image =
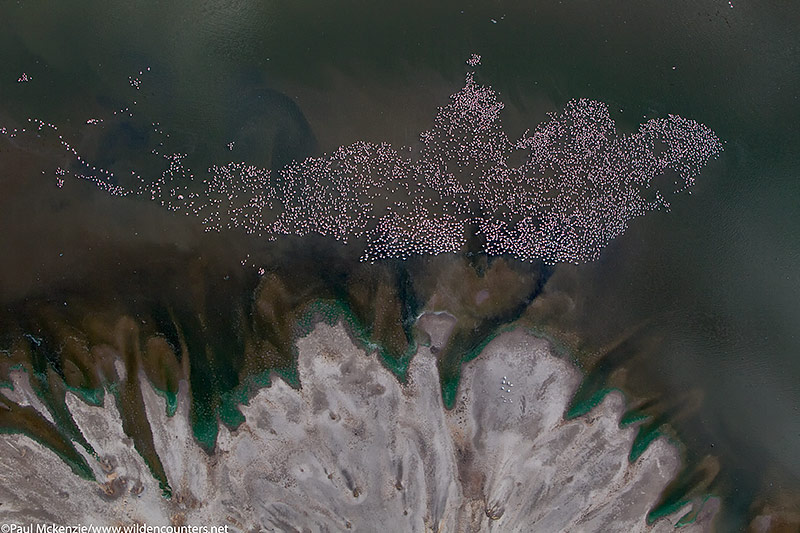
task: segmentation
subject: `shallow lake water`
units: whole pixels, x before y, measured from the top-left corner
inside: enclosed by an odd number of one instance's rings
[[[420,132],[430,128],[438,108],[463,86],[469,55],[481,54],[476,80],[493,87],[505,105],[500,118],[514,140],[577,97],[604,101],[619,132],[632,132],[648,120],[675,114],[709,126],[724,143],[724,151],[704,168],[691,189],[670,199],[671,207],[631,221],[628,229],[605,247],[596,262],[511,267],[502,283],[522,299],[491,326],[519,318],[562,341],[593,380],[594,389],[621,387],[642,411],[682,442],[690,472],[676,493],[721,495],[724,504],[717,525],[719,531],[739,530],[760,513],[776,508],[797,518],[800,489],[800,269],[800,161],[796,150],[800,136],[798,5],[707,0],[671,2],[567,2],[407,3],[393,4],[300,2],[287,6],[246,2],[82,3],[80,7],[27,1],[0,6],[0,127],[35,129],[29,117],[53,124],[96,168],[111,169],[122,188],[162,175],[164,160],[152,150],[185,154],[188,169],[202,169],[236,160],[274,170],[359,140],[420,148]],[[207,235],[199,224],[141,199],[111,198],[84,179],[61,184],[80,168],[52,135],[28,136],[0,136],[0,250],[0,292],[6,321],[27,317],[2,333],[6,349],[22,329],[31,335],[57,312],[88,329],[86,317],[121,312],[173,317],[187,339],[225,332],[191,378],[196,390],[232,390],[244,372],[263,369],[244,356],[250,338],[237,327],[259,281],[259,265],[273,263],[290,291],[308,289],[338,299],[360,262],[332,244],[312,239],[273,245],[243,234]],[[412,260],[407,268],[390,261],[381,275],[398,287],[410,287],[440,266]],[[405,324],[384,334],[398,358],[406,347]],[[276,349],[282,355],[264,365],[283,368],[291,351]],[[274,302],[283,289],[260,285]],[[329,271],[317,264],[315,257],[333,257]],[[199,323],[192,313],[198,308],[213,309]],[[205,407],[226,402],[210,392]],[[111,117],[94,130],[87,120]],[[537,283],[510,283],[516,274]]]

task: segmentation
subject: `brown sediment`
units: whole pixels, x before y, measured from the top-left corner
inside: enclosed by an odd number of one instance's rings
[[[398,266],[393,263],[375,265],[362,265],[348,278],[348,302],[351,310],[372,341],[387,351],[390,356],[398,359],[404,356],[409,348],[409,340],[404,328],[403,311],[404,302],[400,298],[398,287],[400,282],[396,270]]]
[[[144,349],[141,352],[141,367],[156,388],[171,395],[177,395],[179,381],[184,375],[175,351],[163,335],[153,335],[146,338]]]
[[[150,422],[140,401],[141,386],[127,382],[138,373],[144,373],[157,388],[177,396],[179,380],[189,378],[196,359],[210,356],[221,366],[228,360],[225,353],[209,343],[218,331],[237,334],[243,342],[238,358],[231,363],[238,375],[239,384],[252,375],[294,365],[297,322],[315,300],[343,295],[354,315],[377,345],[396,337],[398,348],[404,346],[399,319],[410,296],[400,294],[398,274],[388,266],[372,265],[364,270],[348,269],[349,262],[318,262],[316,269],[276,267],[261,278],[255,293],[246,288],[248,283],[239,281],[233,291],[238,297],[217,297],[224,290],[207,287],[204,293],[185,296],[165,295],[163,307],[170,309],[171,302],[184,302],[167,313],[178,334],[172,335],[148,312],[155,296],[146,296],[147,303],[139,306],[131,296],[123,295],[117,304],[86,306],[72,299],[64,310],[52,302],[30,303],[32,321],[51,345],[66,348],[52,351],[63,374],[48,367],[45,380],[56,399],[70,387],[98,383],[117,384],[124,432],[138,433],[139,424]],[[413,296],[429,303],[431,308],[451,311],[455,321],[446,346],[430,346],[439,349],[439,360],[453,347],[487,340],[483,329],[506,324],[501,319],[527,302],[519,295],[532,290],[528,266],[504,259],[475,264],[453,255],[408,263],[414,283]],[[638,362],[653,350],[654,339],[645,329],[628,334],[583,359],[588,369],[607,369],[602,385],[636,391]],[[665,399],[651,394],[633,394],[632,406],[650,419],[637,427],[654,432],[691,413],[702,400],[692,391]],[[690,496],[715,487],[715,470],[703,468],[698,471],[706,477],[691,476],[690,483],[674,483],[672,487],[689,487]],[[25,348],[0,358],[6,376],[13,361],[30,367],[30,341],[24,341]],[[135,446],[150,463],[158,456],[145,433],[135,439]],[[210,275],[194,274],[190,283],[209,283]],[[183,334],[184,329],[197,336],[191,350]],[[51,437],[44,436],[42,442],[64,447]],[[117,373],[114,361],[124,361],[124,372]],[[170,285],[172,281],[153,281],[157,288]],[[139,329],[137,334],[119,332],[124,328]],[[540,306],[538,297],[529,308]],[[223,394],[231,385],[218,387]]]
[[[800,494],[789,491],[782,491],[772,495],[765,491],[768,496],[764,497],[753,503],[752,510],[755,516],[748,526],[747,533],[793,533],[800,530],[800,510],[795,503],[800,499]]]
[[[49,421],[31,406],[21,406],[0,394],[0,433],[20,433],[30,436],[56,452],[73,470],[73,474],[78,476],[91,477],[91,471],[86,464],[85,460],[76,449],[72,441],[63,435],[59,428]]]
[[[313,281],[302,286],[287,286],[286,282],[278,273],[272,272],[262,277],[255,292],[253,307],[253,328],[255,345],[252,358],[246,360],[247,368],[242,369],[243,375],[251,375],[277,368],[285,368],[293,365],[293,344],[295,325],[304,308],[314,297],[316,287]]]
[[[483,255],[473,262],[462,256],[440,256],[420,262],[426,267],[415,273],[415,288],[427,311],[446,311],[457,318],[446,345],[438,353],[439,367],[446,404],[452,406],[462,363],[477,355],[483,343],[502,326],[509,325],[522,314],[541,289],[547,278],[546,268],[538,265],[500,258],[489,260]]]
[[[727,430],[720,430],[720,420],[708,416],[703,406],[707,392],[695,386],[669,382],[664,376],[672,373],[663,360],[675,362],[678,358],[664,357],[670,334],[675,338],[681,335],[663,325],[674,323],[675,317],[656,308],[644,317],[638,308],[615,308],[615,302],[598,299],[596,290],[584,290],[580,284],[602,284],[603,280],[592,278],[593,271],[580,275],[572,266],[560,267],[540,297],[536,299],[520,321],[563,343],[584,371],[585,376],[576,400],[600,398],[610,389],[623,389],[630,400],[629,410],[621,421],[639,428],[637,446],[665,433],[682,444],[683,469],[662,495],[661,506],[691,501],[695,511],[708,505],[704,500],[711,494],[721,499],[719,518],[723,528],[742,529],[757,516],[789,516],[799,501],[796,494],[783,498],[781,492],[793,484],[788,473],[777,468],[754,471],[742,458],[752,451],[752,443],[726,439]]]
[[[39,410],[26,411],[22,418],[14,416],[8,419],[7,431],[20,431],[30,435],[37,435],[41,433],[43,442],[56,444],[55,450],[65,458],[69,458],[70,464],[83,471],[82,475],[92,475],[85,470],[82,458],[76,457],[72,442],[67,447],[64,442],[73,441],[92,454],[92,450],[75,424],[65,404],[65,395],[68,387],[56,344],[51,330],[41,325],[34,329],[36,335],[29,333],[21,334],[20,328],[11,326],[12,342],[7,351],[6,365],[2,367],[3,374],[0,380],[13,383],[12,372],[16,369],[25,373],[25,380],[18,384],[27,389],[19,392],[28,397],[27,403]],[[29,427],[19,424],[23,419],[32,422]],[[75,377],[79,372],[72,372],[71,376],[79,382],[84,380]],[[54,428],[61,434],[61,438],[56,438],[53,432]]]
[[[123,431],[133,440],[135,447],[152,470],[154,477],[158,479],[164,489],[168,491],[167,479],[160,459],[154,448],[152,433],[145,409],[140,387],[140,373],[148,375],[142,365],[141,332],[139,325],[130,317],[122,317],[112,324],[93,323],[91,333],[96,348],[93,353],[105,357],[107,366],[114,363],[112,357],[118,358],[124,366],[124,376],[117,376],[114,370],[115,383],[118,383],[116,397],[122,422]]]

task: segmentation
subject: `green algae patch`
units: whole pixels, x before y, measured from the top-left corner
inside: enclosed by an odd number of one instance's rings
[[[194,388],[191,415],[191,424],[195,438],[208,453],[212,453],[216,443],[220,422],[235,431],[246,420],[240,408],[243,405],[247,405],[260,389],[271,387],[275,378],[280,378],[291,387],[297,390],[302,386],[297,363],[298,357],[296,341],[312,332],[315,326],[321,323],[332,326],[342,322],[356,343],[370,352],[376,352],[381,363],[401,382],[405,382],[409,366],[417,347],[416,343],[411,343],[405,353],[397,356],[373,340],[367,328],[363,326],[347,304],[343,300],[329,299],[317,299],[301,307],[302,312],[294,324],[290,364],[284,364],[242,378],[238,384],[229,390],[219,392],[216,401],[206,393],[204,400],[201,393]]]
[[[306,336],[311,333],[317,324],[323,323],[329,326],[335,326],[342,318],[349,329],[358,335],[363,341],[364,333],[364,329],[359,323],[347,304],[340,300],[334,299],[315,299],[306,306],[297,323],[295,339]]]
[[[695,500],[692,505],[692,509],[678,520],[675,527],[684,527],[694,523],[697,519],[704,508],[709,499],[713,497],[710,493],[702,497],[699,502]]]
[[[72,389],[63,386],[60,396],[55,390],[56,395],[60,397],[63,404],[63,409],[54,408],[51,404],[55,399],[46,373],[29,372],[24,365],[17,363],[11,369],[24,371],[28,376],[30,387],[43,403],[56,423],[52,424],[32,407],[21,407],[1,397],[0,402],[6,407],[0,419],[0,433],[11,434],[23,434],[54,452],[61,459],[65,462],[76,475],[89,481],[97,481],[90,466],[74,446],[73,441],[79,442],[90,455],[96,457],[96,452],[82,436],[66,406],[65,392]],[[99,398],[102,406],[103,392],[78,390],[71,391],[88,403]],[[14,390],[13,382],[7,382],[7,388]],[[74,439],[75,430],[81,438]]]
[[[0,394],[0,433],[9,434],[22,434],[41,444],[52,451],[67,464],[74,473],[84,479],[91,481],[96,480],[90,467],[83,456],[78,452],[70,438],[64,434],[58,426],[51,423],[32,407],[28,406],[19,406]]]
[[[653,509],[647,514],[646,521],[648,525],[651,525],[660,519],[670,515],[678,511],[690,503],[692,502],[687,499],[677,499],[673,501],[666,502]],[[691,513],[691,512],[680,519],[682,520]]]
[[[279,377],[291,387],[296,390],[299,390],[301,386],[297,364],[297,358],[295,357],[292,365],[288,367],[277,368],[272,372],[278,377]]]
[[[72,445],[67,449],[63,449],[47,442],[34,432],[26,430],[25,428],[13,428],[4,426],[0,422],[0,434],[23,434],[54,452],[64,463],[68,465],[73,472],[80,477],[88,481],[97,481],[89,465]]]
[[[682,516],[677,520],[676,527],[682,527],[694,523],[710,498],[715,496],[708,490],[716,472],[716,467],[712,461],[702,461],[698,464],[694,464],[690,467],[683,467],[676,477],[666,487],[659,500],[648,515],[648,524],[663,516],[675,513],[690,502],[693,508]]]
[[[554,340],[550,336],[535,328],[514,324],[508,324],[499,327],[466,350],[456,366],[448,370],[440,365],[440,383],[443,402],[446,409],[452,409],[455,405],[461,377],[461,366],[477,358],[494,339],[503,334],[514,331],[518,328],[523,328],[525,332],[550,342],[558,356],[569,360],[569,349],[564,345]]]
[[[384,367],[390,371],[401,383],[407,383],[408,372],[412,359],[418,348],[417,343],[411,343],[407,352],[399,357],[397,357],[389,353],[381,347],[378,348],[378,353],[380,360]]]
[[[376,351],[383,366],[388,370],[402,383],[406,383],[408,370],[412,359],[417,349],[416,342],[410,342],[404,353],[398,354],[392,353],[373,338],[369,329],[362,324],[349,305],[341,300],[332,300],[320,299],[311,303],[298,321],[296,339],[308,335],[313,329],[315,325],[321,322],[329,326],[334,326],[341,320],[347,329],[360,346],[368,351]],[[297,355],[295,346],[294,350],[295,360]]]
[[[220,421],[230,428],[235,429],[245,422],[245,418],[238,406],[243,405],[247,405],[248,401],[246,388],[243,388],[221,394],[218,412]]]
[[[217,417],[212,412],[199,408],[192,409],[191,424],[195,438],[204,450],[208,453],[212,453],[215,447],[219,429]]]
[[[438,364],[440,375],[440,384],[443,403],[446,409],[450,410],[455,406],[461,375],[461,366],[477,358],[490,342],[500,335],[515,330],[515,325],[507,325],[493,329],[493,331],[476,342],[473,335],[454,335],[448,343],[444,356],[438,360]],[[453,357],[452,353],[462,353],[462,357]],[[451,361],[448,359],[456,359]]]
[[[166,416],[170,417],[174,416],[177,410],[177,401],[178,397],[177,393],[170,391],[161,389],[153,386],[153,390],[160,396],[164,399],[165,403],[165,412]]]
[[[90,389],[81,387],[73,387],[65,384],[65,390],[72,393],[85,403],[92,406],[99,407],[103,407],[105,390],[102,386],[97,388]]]
[[[272,382],[270,375],[272,373],[268,371],[266,372],[262,372],[257,374],[251,378],[256,388],[266,388],[271,386]]]
[[[639,427],[636,437],[634,439],[629,456],[629,461],[634,462],[639,458],[656,439],[663,435],[660,429],[661,424],[657,423],[653,423],[649,424],[644,424]]]
[[[0,376],[0,389],[5,388],[12,390],[14,390],[13,382],[10,377],[11,372],[17,370],[28,373],[28,371],[22,363],[15,363],[5,368],[4,375]]]
[[[637,423],[651,419],[652,417],[646,413],[636,409],[632,409],[625,412],[621,418],[619,424],[619,428],[625,428]]]
[[[571,400],[565,416],[567,420],[573,419],[588,413],[600,404],[609,393],[613,391],[623,392],[616,388],[608,385],[608,377],[610,373],[609,369],[602,365],[598,365],[598,367],[585,374],[580,384],[574,394]]]
[[[440,380],[441,391],[444,407],[447,409],[452,409],[455,405],[460,379],[460,373],[455,376],[449,376]]]
[[[170,499],[172,492],[164,468],[154,446],[151,429],[145,411],[144,403],[138,384],[127,382],[108,390],[114,396],[121,419],[123,431],[133,440],[134,448],[144,462],[153,477],[158,483],[164,497]],[[134,429],[140,429],[146,427],[146,434],[143,439],[140,433],[132,435]],[[123,411],[124,404],[129,407]]]
[[[650,525],[662,518],[673,514],[691,503],[691,509],[679,518],[675,525],[675,528],[680,528],[688,526],[695,523],[706,504],[715,495],[708,493],[702,494],[699,496],[689,496],[690,489],[681,482],[685,481],[686,476],[684,472],[677,478],[678,486],[668,487],[661,499],[656,505],[648,514],[645,521]]]
[[[678,528],[687,526],[695,522],[699,514],[703,507],[696,508],[693,506],[692,510],[691,510],[680,518],[676,524]]]
[[[53,417],[56,426],[70,439],[80,444],[91,456],[96,457],[97,453],[82,434],[66,404],[66,386],[53,370],[46,370],[42,372],[35,371],[32,376],[34,379],[30,381],[31,386],[36,394]]]
[[[564,416],[566,420],[571,420],[589,413],[600,404],[610,392],[618,391],[618,389],[608,387],[593,391],[588,387],[582,390],[583,382],[573,397],[567,411]]]

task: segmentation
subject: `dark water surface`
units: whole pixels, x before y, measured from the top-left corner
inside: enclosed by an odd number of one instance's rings
[[[800,38],[800,5],[792,2],[650,1],[630,3],[587,1],[564,2],[404,2],[293,2],[288,4],[229,2],[6,2],[0,6],[0,126],[23,127],[30,116],[54,123],[101,167],[114,169],[124,184],[123,168],[158,175],[161,169],[148,152],[162,140],[151,123],[162,125],[172,150],[185,152],[197,170],[235,157],[271,169],[360,139],[414,145],[446,98],[461,86],[467,56],[481,53],[480,82],[491,84],[506,103],[503,121],[512,137],[532,128],[572,98],[588,97],[607,103],[619,130],[631,131],[647,119],[676,113],[710,126],[726,144],[722,156],[705,168],[691,194],[674,198],[671,211],[640,219],[593,264],[555,267],[544,289],[542,304],[525,316],[565,337],[589,372],[602,376],[601,385],[624,386],[647,414],[671,423],[685,444],[688,459],[706,474],[686,488],[725,496],[719,531],[737,530],[766,508],[800,512],[800,268],[800,127]],[[56,146],[0,137],[0,251],[0,293],[7,313],[21,303],[62,294],[51,287],[92,288],[123,299],[139,285],[124,288],[109,270],[136,276],[136,260],[154,277],[161,267],[159,256],[192,255],[200,242],[210,263],[225,264],[217,277],[227,280],[253,241],[230,239],[205,242],[202,229],[142,202],[127,203],[98,194],[86,183],[57,189],[53,168],[72,163]],[[85,133],[85,119],[127,106],[136,99],[135,114],[105,134]],[[219,340],[228,350],[247,343],[243,338]],[[154,288],[179,300],[180,286]],[[243,274],[232,282],[245,286],[253,280]],[[142,78],[139,91],[129,85],[129,77]],[[235,383],[234,371],[219,378]],[[187,302],[212,297],[189,295]],[[18,83],[23,71],[32,81]]]

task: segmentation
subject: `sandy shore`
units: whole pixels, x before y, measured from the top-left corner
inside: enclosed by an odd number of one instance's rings
[[[53,452],[23,435],[0,435],[0,522],[76,524],[118,524],[123,523],[229,525],[235,530],[309,531],[670,531],[687,508],[648,526],[645,517],[679,467],[679,453],[664,438],[655,441],[635,463],[627,461],[636,428],[618,428],[625,406],[623,396],[612,392],[588,415],[566,422],[562,416],[582,377],[571,364],[553,354],[548,343],[519,329],[494,338],[477,359],[465,365],[455,409],[443,409],[434,353],[452,327],[449,314],[423,316],[419,324],[431,337],[431,347],[421,347],[411,364],[408,383],[402,386],[373,356],[356,347],[343,326],[317,325],[311,334],[298,341],[301,390],[294,390],[279,379],[241,408],[246,421],[233,432],[222,426],[214,454],[208,456],[192,438],[187,387],[181,384],[176,415],[166,417],[163,398],[142,378],[142,390],[155,444],[174,494],[165,500],[158,484],[124,432],[113,394],[106,394],[103,407],[89,406],[68,392],[68,408],[98,457],[83,452],[98,481],[80,479]],[[3,392],[15,401],[35,405],[21,375],[15,378],[15,390]],[[716,508],[713,501],[685,531],[707,531]]]

